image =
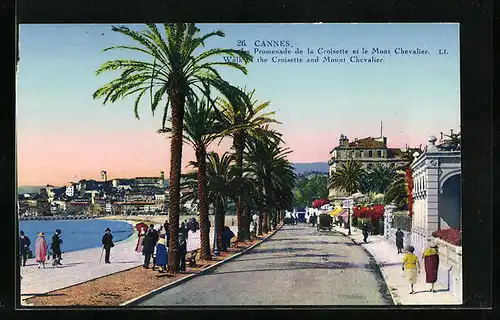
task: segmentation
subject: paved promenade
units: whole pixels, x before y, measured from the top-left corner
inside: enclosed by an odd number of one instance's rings
[[[374,263],[362,248],[343,236],[333,232],[319,231],[304,224],[284,226],[260,245],[205,274],[196,277],[186,282],[155,295],[139,303],[138,306],[242,306],[263,305],[272,306],[295,305],[391,305],[392,301],[382,276],[377,273]]]
[[[419,259],[422,269],[421,273],[418,274],[417,283],[414,287],[416,294],[409,294],[409,285],[404,276],[404,271],[402,271],[402,262],[403,254],[397,254],[395,243],[388,241],[382,236],[369,236],[367,244],[363,243],[363,236],[360,230],[356,228],[351,228],[351,238],[371,253],[380,266],[386,280],[388,286],[394,298],[396,304],[407,305],[458,305],[462,303],[454,298],[447,288],[437,282],[434,289],[438,291],[434,293],[429,292],[429,285],[425,281],[425,272],[423,263],[420,256]],[[333,229],[346,235],[349,230],[336,226]]]
[[[115,243],[115,247],[111,249],[110,264],[104,264],[104,253],[100,264],[99,261],[102,248],[95,248],[65,253],[62,254],[63,260],[61,261],[63,265],[55,268],[52,267],[52,260],[47,261],[45,269],[42,268],[38,269],[35,259],[28,259],[25,267],[21,267],[21,300],[27,299],[27,298],[81,283],[97,278],[108,275],[142,265],[144,256],[134,251],[137,241],[137,235],[135,232],[134,235],[120,242]],[[189,232],[187,247],[188,251],[196,249],[200,247],[199,231],[195,233]],[[211,243],[213,243],[213,227],[210,233]],[[237,227],[231,227],[235,234],[237,230]]]

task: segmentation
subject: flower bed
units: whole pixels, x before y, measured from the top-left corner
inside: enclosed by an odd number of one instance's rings
[[[446,229],[438,230],[432,233],[432,236],[440,239],[446,242],[456,246],[461,246],[461,242],[462,238],[461,235],[461,231],[460,229],[450,228],[451,229]]]

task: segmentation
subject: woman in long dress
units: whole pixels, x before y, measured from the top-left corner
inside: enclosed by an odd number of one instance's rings
[[[414,285],[416,284],[417,278],[417,272],[420,273],[420,265],[418,259],[418,257],[414,254],[414,250],[415,250],[413,246],[409,246],[408,249],[408,253],[405,254],[403,258],[403,270],[405,271],[406,275],[406,279],[407,279],[410,286],[410,294],[414,294]]]
[[[161,234],[157,243],[156,254],[156,265],[160,267],[160,272],[163,272],[162,273],[166,270],[167,262],[167,252],[165,234]]]
[[[44,233],[43,232],[39,233],[37,241],[36,239],[35,252],[35,257],[38,264],[38,268],[40,268],[40,266],[44,266],[42,267],[45,268],[45,262],[47,258],[47,255],[48,245],[44,237]]]
[[[138,235],[138,241],[135,250],[138,253],[142,254],[142,249],[143,247],[142,242],[146,233],[144,229],[145,228],[141,228]]]
[[[430,247],[425,250],[423,254],[423,257],[426,275],[426,283],[431,283],[430,292],[435,292],[434,287],[435,282],[437,281],[437,277],[439,265],[439,255],[437,249],[437,245],[434,241],[430,246]]]
[[[404,242],[404,233],[400,230],[402,229],[398,228],[395,234],[396,238],[396,245],[398,252],[396,253],[402,253],[403,246]]]

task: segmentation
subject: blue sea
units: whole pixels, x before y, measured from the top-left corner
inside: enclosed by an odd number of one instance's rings
[[[102,245],[102,238],[106,228],[110,228],[115,243],[125,239],[132,235],[134,231],[133,226],[125,222],[120,221],[104,220],[33,220],[29,221],[19,221],[19,231],[23,231],[30,239],[32,244],[30,248],[34,252],[34,245],[39,233],[44,231],[45,237],[50,247],[51,241],[56,229],[60,229],[62,231],[60,236],[63,241],[61,248],[63,252],[75,251],[103,246]]]

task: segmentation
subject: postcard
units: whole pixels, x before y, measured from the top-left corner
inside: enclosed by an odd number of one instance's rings
[[[19,239],[18,280],[21,308],[66,307],[182,307],[462,305],[462,252],[460,74],[459,23],[299,23],[253,24],[159,23],[155,24],[20,24],[17,77],[16,126]]]

